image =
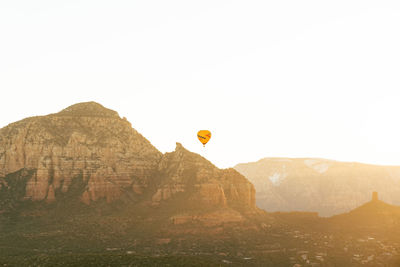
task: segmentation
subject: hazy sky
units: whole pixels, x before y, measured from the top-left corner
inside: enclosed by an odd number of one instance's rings
[[[31,1],[1,0],[0,8],[0,127],[28,116],[54,113],[74,103],[93,100],[117,111],[162,152],[175,150],[175,142],[180,142],[190,150],[200,153],[220,167],[229,167],[241,162],[254,161],[264,157],[318,157],[349,161],[400,165],[400,1],[392,1],[147,1]],[[212,130],[213,138],[204,150],[195,134],[201,129]]]

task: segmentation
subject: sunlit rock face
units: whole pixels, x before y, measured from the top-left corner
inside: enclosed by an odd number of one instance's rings
[[[34,176],[27,182],[25,198],[37,201],[46,199],[49,203],[55,201],[57,192],[66,193],[69,189],[73,179],[82,179],[86,187],[81,199],[86,203],[104,198],[108,202],[118,199],[124,189],[133,189],[137,193],[147,187],[150,178],[156,169],[162,154],[134,129],[126,119],[121,119],[116,112],[105,108],[99,104],[91,102],[71,106],[58,113],[45,116],[27,118],[21,121],[13,123],[0,130],[0,177],[24,168],[36,170]]]
[[[235,165],[236,170],[248,178],[254,185],[256,189],[256,200],[258,207],[268,211],[315,211],[324,216],[329,216],[349,211],[368,201],[373,191],[378,191],[381,199],[391,204],[400,205],[400,167],[384,166],[379,166],[348,162],[342,162],[320,159],[312,159],[266,158],[256,162]]]
[[[188,200],[205,206],[236,207],[255,209],[255,193],[254,186],[244,177],[236,171],[232,169],[221,170],[199,155],[186,150],[181,144],[177,143],[175,151],[164,155],[159,165],[159,174],[163,177],[161,187],[153,196],[153,201],[157,202],[171,198],[175,194],[181,192],[190,192]]]
[[[94,102],[75,104],[55,114],[28,118],[11,124],[0,130],[0,202],[9,203],[9,199],[1,196],[9,195],[14,200],[52,203],[64,196],[74,198],[87,205],[100,201],[111,203],[122,199],[152,206],[167,205],[178,198],[185,207],[215,208],[242,210],[249,212],[256,211],[254,186],[243,176],[233,169],[221,170],[199,155],[191,152],[178,143],[174,151],[163,155],[146,139],[136,131],[126,119],[121,119],[117,113]],[[11,196],[14,189],[18,191],[18,197]],[[21,182],[15,182],[16,176]],[[235,214],[230,211],[225,214]]]

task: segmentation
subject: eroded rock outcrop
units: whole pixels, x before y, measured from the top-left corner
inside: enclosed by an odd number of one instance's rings
[[[0,129],[0,189],[3,195],[11,195],[11,187],[18,189],[19,195],[11,199],[23,201],[40,201],[52,203],[69,193],[68,198],[75,198],[88,205],[101,200],[111,203],[123,198],[143,203],[150,203],[149,207],[162,205],[178,199],[181,206],[217,209],[226,209],[223,218],[234,221],[241,217],[236,215],[238,210],[255,211],[255,191],[253,185],[234,169],[221,170],[199,155],[186,150],[181,144],[177,143],[176,150],[170,153],[162,154],[134,129],[125,118],[120,118],[117,112],[105,108],[94,101],[71,106],[58,113],[24,119]],[[14,177],[20,177],[21,183],[10,185]],[[9,175],[13,173],[23,173],[19,176]],[[4,198],[4,203],[12,203],[8,199]]]
[[[204,206],[224,207],[228,206],[238,208],[255,209],[255,193],[254,186],[245,178],[235,170],[231,169],[227,169],[223,170],[219,169],[207,160],[199,155],[187,150],[178,142],[175,151],[170,153],[167,153],[163,156],[159,165],[159,171],[162,178],[162,186],[153,196],[153,202],[157,202],[171,198],[177,193],[182,192],[191,192],[188,200]]]
[[[71,106],[58,113],[45,116],[28,118],[11,124],[0,130],[0,177],[24,168],[36,170],[35,175],[27,182],[25,198],[36,201],[40,200],[55,201],[57,191],[64,193],[68,191],[73,179],[81,178],[86,185],[86,189],[82,196],[82,200],[86,203],[104,198],[109,202],[119,198],[123,189],[128,188],[139,194],[141,189],[146,188],[157,167],[162,154],[134,129],[128,121],[119,117],[117,112],[105,108],[99,104],[91,102]]]

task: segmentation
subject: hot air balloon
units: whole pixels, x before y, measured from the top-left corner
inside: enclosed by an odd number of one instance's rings
[[[197,134],[197,136],[199,140],[203,145],[204,147],[207,144],[211,137],[211,132],[207,130],[200,130]]]

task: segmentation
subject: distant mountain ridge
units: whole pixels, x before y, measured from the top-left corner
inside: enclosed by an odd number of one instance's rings
[[[395,205],[400,205],[400,166],[381,166],[351,162],[342,162],[330,160],[310,158],[265,158],[256,162],[237,164],[234,168],[249,179],[254,185],[256,189],[256,200],[258,207],[268,211],[308,211],[317,212],[322,216],[330,216],[350,211],[369,200],[372,191],[378,191],[383,201]]]

